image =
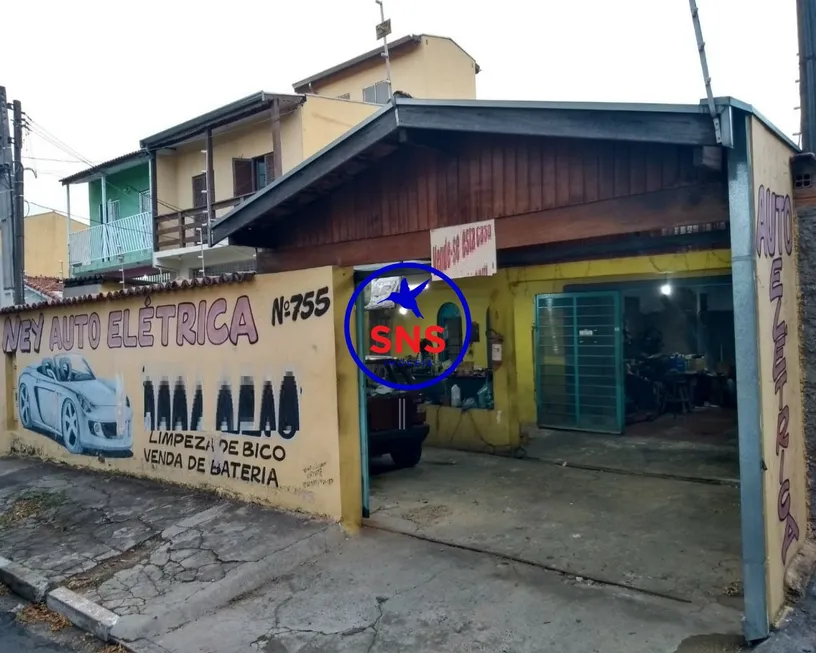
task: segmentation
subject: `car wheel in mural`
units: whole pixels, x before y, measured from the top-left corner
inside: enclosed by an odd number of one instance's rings
[[[100,378],[96,376],[88,363],[82,356],[69,354],[46,358],[23,369],[18,380],[18,405],[20,421],[23,428],[35,431],[61,442],[66,450],[74,454],[103,455],[125,457],[132,456],[132,407],[120,381]]]
[[[20,383],[18,389],[19,413],[22,426],[26,429],[31,429],[32,425],[31,418],[31,401],[28,387],[25,383]]]

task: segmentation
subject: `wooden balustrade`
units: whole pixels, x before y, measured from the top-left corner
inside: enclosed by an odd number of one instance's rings
[[[154,251],[160,251],[181,248],[200,246],[200,238],[204,239],[205,245],[208,241],[208,224],[206,207],[197,207],[177,212],[160,215],[155,218],[154,239]],[[244,201],[252,195],[244,195],[213,203],[212,207],[214,215],[220,210],[231,208]],[[214,220],[218,219],[222,216],[216,216]]]

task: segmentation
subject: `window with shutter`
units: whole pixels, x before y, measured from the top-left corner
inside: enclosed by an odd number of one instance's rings
[[[255,189],[255,178],[253,161],[250,159],[233,159],[233,196],[236,197],[252,193]]]
[[[206,207],[207,203],[206,190],[206,173],[202,173],[192,177],[193,208],[201,208]]]

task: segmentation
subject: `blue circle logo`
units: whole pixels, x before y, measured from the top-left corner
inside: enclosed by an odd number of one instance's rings
[[[394,263],[379,269],[368,276],[361,285],[357,287],[351,297],[345,313],[344,326],[345,338],[348,350],[359,369],[374,382],[396,390],[407,391],[415,391],[430,387],[449,377],[463,361],[470,344],[472,329],[472,318],[468,303],[462,291],[452,279],[442,272],[426,264],[415,262]],[[380,377],[371,370],[366,363],[367,354],[361,357],[357,351],[350,333],[350,326],[356,303],[361,294],[374,280],[386,276],[388,272],[403,271],[410,268],[420,273],[426,273],[439,278],[451,288],[460,302],[464,314],[465,332],[458,355],[451,365],[439,375],[427,380],[414,384],[401,383],[390,379]],[[400,273],[400,287],[379,303],[390,301],[401,308],[406,314],[410,312],[418,319],[425,319],[417,305],[417,298],[431,281],[431,278],[412,288]],[[426,339],[415,338],[413,344],[408,343],[409,348],[416,354],[420,355],[420,342],[427,341],[437,343],[437,347],[424,350],[435,353],[443,350],[448,345],[438,334],[442,327],[434,324],[423,327]],[[370,329],[372,338],[382,342],[387,340],[382,331],[388,331],[388,327],[379,326]]]

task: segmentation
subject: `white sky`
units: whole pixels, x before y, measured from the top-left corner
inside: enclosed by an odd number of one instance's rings
[[[5,27],[19,21],[19,31],[4,29],[0,82],[33,120],[94,164],[137,149],[139,139],[256,91],[291,92],[291,83],[377,46],[373,28],[380,18],[374,0],[231,0],[225,3],[184,0],[144,0],[119,7],[108,0],[42,0],[3,7]],[[386,0],[386,16],[392,19],[394,39],[412,32],[451,36],[478,61],[477,94],[481,99],[505,99],[695,103],[705,95],[688,0],[503,0],[499,3],[475,0]],[[796,13],[794,0],[698,0],[715,95],[730,95],[752,104],[789,136],[799,131]],[[39,177],[26,173],[26,194],[32,214],[45,210],[40,205],[65,210],[65,192],[58,179],[87,167],[32,132],[24,148],[27,165],[37,169]],[[84,187],[72,187],[72,214],[87,220],[88,208]]]

